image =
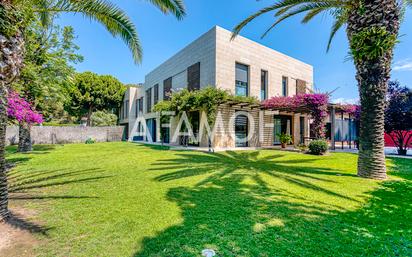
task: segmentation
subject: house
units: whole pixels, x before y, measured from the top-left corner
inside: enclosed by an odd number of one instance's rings
[[[129,86],[125,96],[121,114],[121,124],[127,125],[128,140],[155,142],[160,142],[161,129],[165,130],[163,141],[172,145],[182,145],[209,146],[209,139],[202,135],[196,140],[192,140],[185,136],[180,136],[175,140],[171,140],[178,129],[178,117],[172,118],[170,128],[161,128],[159,121],[159,115],[151,110],[158,101],[167,100],[172,92],[184,88],[191,90],[198,90],[208,86],[212,86],[226,90],[237,96],[252,96],[262,101],[274,96],[289,96],[306,93],[313,87],[313,67],[310,65],[240,36],[231,41],[231,32],[217,26],[207,32],[146,75],[143,85],[135,86]],[[249,147],[270,147],[279,143],[279,133],[291,134],[295,145],[303,142],[304,138],[309,137],[309,116],[303,113],[288,111],[275,111],[270,113],[264,112],[255,106],[234,104],[227,103],[218,107],[224,125],[216,129],[216,135],[210,143],[214,148]],[[194,135],[199,133],[200,113],[189,113]],[[262,121],[273,126],[262,125]],[[231,122],[233,115],[235,119]],[[143,135],[138,133],[144,131]]]

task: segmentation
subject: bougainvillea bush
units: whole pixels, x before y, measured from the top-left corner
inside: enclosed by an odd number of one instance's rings
[[[313,120],[313,132],[316,138],[325,138],[325,123],[326,121],[329,98],[328,94],[301,94],[290,97],[273,97],[269,99],[264,101],[262,104],[265,109],[272,109],[289,110],[293,111],[294,110],[298,111],[300,110],[304,110],[310,114]]]
[[[360,105],[352,104],[338,104],[337,107],[338,110],[343,111],[343,112],[348,114],[356,120],[358,121],[360,118],[361,107]]]
[[[29,125],[42,123],[43,122],[43,118],[41,114],[34,110],[33,109],[29,103],[16,92],[13,91],[8,94],[8,104],[7,113],[9,117],[14,119],[20,123],[23,123]]]

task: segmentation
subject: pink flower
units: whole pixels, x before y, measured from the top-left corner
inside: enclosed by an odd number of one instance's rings
[[[8,104],[7,113],[10,118],[14,118],[15,119],[19,122],[21,122],[29,124],[42,123],[43,119],[42,115],[37,112],[38,111],[33,110],[31,106],[24,98],[20,97],[18,93],[13,91],[12,91],[8,94],[7,101],[8,99]]]
[[[278,110],[287,109],[305,109],[309,112],[313,119],[313,127],[315,136],[322,139],[325,135],[324,127],[325,119],[327,116],[327,110],[328,106],[329,98],[327,94],[301,94],[290,97],[273,97],[267,100],[262,103],[263,107],[267,109],[280,109]]]

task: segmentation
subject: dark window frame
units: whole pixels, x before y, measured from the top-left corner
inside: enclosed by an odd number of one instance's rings
[[[125,104],[124,113],[124,119],[127,119],[128,118],[129,110],[129,100],[126,100],[124,104]]]
[[[152,104],[152,88],[150,88],[146,90],[146,113],[150,113],[151,112]]]
[[[238,96],[249,96],[250,78],[250,66],[246,64],[238,62],[236,62],[235,65],[235,95]],[[247,81],[243,81],[237,80],[236,76],[238,68],[238,66],[242,66],[246,68],[247,76]],[[246,90],[246,94],[242,95],[238,94],[237,92],[238,87],[241,87]],[[247,85],[244,85],[245,84]]]
[[[159,84],[157,84],[153,86],[153,89],[154,93],[153,91],[154,98],[153,105],[156,105],[158,103],[159,99]]]
[[[135,104],[135,106],[136,104],[135,109],[136,114],[135,112],[135,118],[139,117],[140,105],[140,98],[139,98],[137,99],[136,99]]]
[[[269,71],[261,69],[261,81],[260,96],[261,100],[265,100],[268,99],[268,72]],[[262,97],[262,93],[264,94],[263,99]]]
[[[170,77],[166,79],[163,82],[163,100],[170,100],[170,95],[172,91],[172,77]]]
[[[281,86],[283,87],[281,87],[282,91],[282,96],[287,97],[288,95],[288,80],[289,80],[287,76],[282,76],[282,82]]]
[[[187,87],[189,91],[199,90],[200,88],[200,73],[201,69],[200,62],[198,62],[192,65],[187,68]]]

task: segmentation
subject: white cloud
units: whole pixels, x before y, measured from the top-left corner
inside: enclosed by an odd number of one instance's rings
[[[405,59],[394,63],[393,70],[396,71],[412,71],[412,59]]]
[[[337,99],[332,99],[331,102],[335,104],[357,104],[359,103],[359,99],[355,98],[335,98]]]

